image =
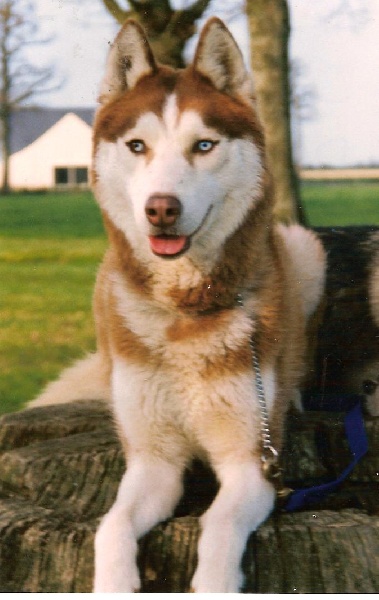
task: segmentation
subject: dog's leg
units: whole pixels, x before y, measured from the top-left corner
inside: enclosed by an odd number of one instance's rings
[[[238,592],[243,582],[241,567],[241,561],[249,535],[253,531],[265,520],[273,509],[275,493],[272,485],[263,477],[259,460],[243,464],[224,464],[215,468],[221,485],[218,495],[209,509],[203,516],[201,521],[202,529],[198,550],[198,566],[192,581],[192,589],[196,592],[204,593],[209,592]]]
[[[137,540],[159,522],[169,517],[172,513],[182,493],[182,469],[150,455],[138,456],[128,459],[128,468],[121,482],[116,502],[103,519],[97,532],[95,542],[95,569],[94,592],[134,592],[140,589],[140,580],[136,562],[137,548]]]

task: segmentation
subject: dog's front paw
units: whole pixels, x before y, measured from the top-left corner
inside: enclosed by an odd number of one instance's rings
[[[98,560],[95,568],[94,587],[94,593],[130,593],[139,592],[141,585],[139,573],[137,566],[125,556],[123,561],[112,561],[106,560],[100,565]]]
[[[138,592],[140,588],[140,578],[138,568],[136,563],[137,547],[137,541],[134,536],[132,528],[129,523],[124,523],[120,518],[120,514],[118,510],[112,509],[103,519],[97,531],[95,538],[95,569],[94,584],[93,588],[95,593],[129,593]]]
[[[109,573],[97,573],[95,576],[93,592],[96,593],[132,593],[139,592],[141,585],[137,569],[134,573],[113,573],[113,576]]]
[[[235,569],[230,567],[230,566],[222,572],[217,572],[211,569],[205,569],[199,566],[192,579],[190,591],[196,593],[238,593],[242,587],[243,581],[243,576],[240,569]]]

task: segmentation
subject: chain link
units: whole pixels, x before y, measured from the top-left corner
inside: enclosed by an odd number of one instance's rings
[[[292,492],[291,488],[285,486],[283,480],[283,475],[279,463],[279,454],[272,444],[270,431],[268,410],[265,396],[265,392],[258,355],[253,338],[250,338],[250,346],[252,358],[252,364],[255,376],[255,384],[261,416],[261,435],[262,453],[261,457],[262,465],[262,471],[266,478],[272,482],[276,490],[278,505],[280,507]],[[244,304],[241,294],[237,294],[236,299],[236,304],[243,308]]]
[[[275,468],[278,462],[278,453],[272,445],[269,422],[269,417],[265,394],[264,386],[258,356],[253,337],[249,340],[252,358],[252,363],[254,371],[257,396],[260,409],[261,423],[261,441],[263,450],[262,455],[262,461],[268,468],[271,472]],[[240,307],[244,307],[243,299],[241,294],[237,294],[236,298],[236,302]]]

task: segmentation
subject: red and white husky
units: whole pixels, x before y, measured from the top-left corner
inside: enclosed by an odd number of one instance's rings
[[[202,31],[192,66],[180,71],[157,64],[141,28],[133,21],[125,22],[110,51],[94,128],[93,177],[95,194],[102,211],[110,245],[98,275],[94,301],[99,351],[65,372],[60,380],[49,386],[33,406],[103,396],[110,399],[127,458],[127,467],[115,503],[103,520],[95,537],[95,592],[133,592],[141,587],[136,561],[137,540],[158,522],[170,517],[182,493],[182,473],[196,456],[209,462],[221,484],[216,498],[202,518],[197,567],[191,584],[195,592],[237,592],[243,584],[240,563],[248,536],[269,516],[275,501],[274,487],[261,470],[261,417],[249,341],[254,339],[266,396],[273,445],[280,450],[284,416],[303,375],[306,350],[305,323],[318,304],[323,290],[325,260],[322,246],[312,234],[299,227],[274,227],[272,215],[273,200],[266,168],[263,135],[253,102],[251,81],[235,41],[222,22],[213,17]]]

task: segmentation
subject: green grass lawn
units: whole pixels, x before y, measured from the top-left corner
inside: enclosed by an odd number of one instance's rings
[[[0,199],[0,413],[20,408],[26,401],[34,397],[45,383],[56,377],[63,367],[95,347],[94,330],[91,312],[91,300],[97,268],[106,245],[99,211],[90,193],[85,192],[77,194],[56,193],[52,194],[14,195]]]
[[[91,302],[96,272],[106,244],[99,212],[90,192],[70,193],[51,193],[43,194],[18,194],[0,198],[0,413],[18,409],[35,396],[44,384],[54,378],[64,366],[95,347],[94,330],[91,312]],[[333,184],[307,183],[302,185],[302,195],[310,224],[315,226],[330,225],[379,224],[379,183],[358,182]]]
[[[371,182],[355,180],[347,182],[306,182],[301,185],[301,193],[304,203],[306,213],[310,226],[316,226],[379,225],[379,182],[375,181]]]

